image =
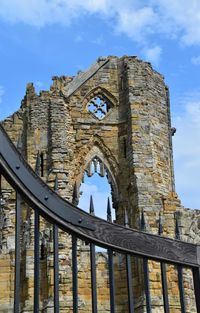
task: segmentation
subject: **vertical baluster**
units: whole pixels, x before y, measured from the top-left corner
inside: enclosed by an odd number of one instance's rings
[[[96,265],[95,254],[96,256],[95,250],[95,246],[92,242],[90,245],[90,255],[91,273],[91,282],[92,300],[92,313],[97,313],[97,297],[96,280]],[[90,214],[94,216],[95,214],[94,205],[93,203],[93,199],[91,195],[90,197],[90,205],[89,210]]]
[[[55,223],[53,226],[53,231],[54,249],[54,313],[59,313],[59,259],[58,240],[58,227]],[[54,191],[57,192],[58,192],[58,178],[57,173],[55,178],[54,185]]]
[[[76,239],[75,235],[72,235],[72,271],[73,279],[72,277],[73,283],[73,313],[77,313],[78,311],[78,280],[77,263],[77,237]]]
[[[146,305],[147,313],[151,313],[151,305],[150,292],[149,275],[148,259],[147,258],[143,258],[143,265],[144,277],[145,289],[146,301]]]
[[[0,170],[0,219],[1,217],[2,219],[1,214],[3,215],[3,209],[4,201],[2,191],[2,175]],[[2,247],[2,243],[0,243],[0,250]]]
[[[53,227],[54,246],[54,313],[59,313],[59,266],[58,249],[58,229],[57,225],[54,224]]]
[[[35,214],[34,237],[34,313],[38,313],[39,311],[39,302],[40,284],[40,277],[39,273],[40,269],[40,262],[39,249],[40,251],[39,242],[39,214],[38,210],[35,210]]]
[[[20,311],[20,235],[21,215],[21,196],[16,191],[16,208],[15,227],[15,280],[14,299],[14,313],[19,313]]]
[[[0,172],[0,210],[2,207],[2,203],[3,199],[2,194],[2,179],[1,170]]]
[[[134,313],[134,304],[133,293],[132,276],[131,260],[131,256],[128,254],[126,254],[126,262],[127,278],[128,296],[129,309],[129,313]],[[127,228],[129,227],[128,216],[126,209],[125,211],[124,220],[124,224]]]
[[[193,268],[193,273],[194,289],[196,303],[197,313],[200,313],[200,268]]]
[[[146,299],[146,307],[147,313],[151,313],[151,304],[150,291],[149,274],[149,269],[148,260],[145,256],[143,259],[143,264],[144,280],[144,284]],[[140,222],[140,227],[142,231],[146,231],[146,224],[144,215],[144,211],[142,210]]]
[[[181,265],[179,265],[177,266],[178,278],[179,294],[180,296],[181,312],[184,313],[186,312],[185,301],[184,287],[183,280],[183,270]],[[180,240],[180,233],[178,219],[178,215],[179,214],[175,213],[175,238],[178,240]]]
[[[96,280],[96,269],[95,252],[95,246],[94,244],[90,244],[90,253],[91,271],[91,279],[92,297],[92,313],[97,313],[97,297]]]
[[[168,294],[167,279],[166,268],[166,264],[162,262],[160,263],[161,271],[162,287],[163,295],[164,311],[165,313],[169,313],[169,305]],[[159,229],[158,233],[161,237],[163,233],[163,227],[161,217],[161,215],[159,215]]]
[[[180,295],[181,311],[182,313],[186,313],[185,302],[184,288],[183,279],[183,275],[182,266],[180,265],[177,266],[178,275],[178,279],[179,291]]]
[[[109,275],[110,293],[110,311],[111,313],[115,313],[115,289],[114,272],[113,255],[113,251],[110,249],[108,249],[108,261]],[[110,222],[112,222],[111,210],[110,201],[108,197],[107,208],[107,220]]]
[[[114,276],[114,272],[113,255],[113,251],[110,249],[108,249],[108,259],[109,275],[110,291],[110,311],[111,313],[115,313],[115,287]]]
[[[169,303],[168,294],[167,281],[166,268],[166,264],[162,262],[161,263],[161,273],[162,283],[163,297],[164,307],[164,311],[165,313],[169,313]]]

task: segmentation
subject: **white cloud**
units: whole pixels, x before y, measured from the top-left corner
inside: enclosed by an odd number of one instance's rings
[[[147,48],[143,50],[144,55],[146,60],[150,62],[155,65],[158,65],[161,58],[162,50],[162,48],[158,46],[156,46],[152,48]]]
[[[161,12],[164,13],[164,21],[165,19],[170,26],[171,24],[171,30],[172,34],[179,35],[181,40],[184,44],[199,44],[200,42],[200,2],[197,0],[193,0],[189,1],[185,0],[181,1],[167,0],[158,0]]]
[[[4,87],[0,85],[0,103],[2,103],[2,98],[5,92]]]
[[[173,126],[177,127],[177,132],[173,138],[174,154],[175,167],[176,179],[176,183],[177,189],[181,199],[183,200],[183,204],[188,207],[200,208],[200,200],[199,196],[200,192],[199,182],[200,172],[200,161],[199,157],[200,153],[200,92],[196,92],[185,95],[179,102],[179,106],[181,106],[182,110],[177,112],[174,118]]]
[[[118,16],[117,23],[117,30],[124,33],[134,40],[141,43],[146,41],[147,34],[150,34],[151,30],[154,29],[156,23],[157,17],[151,7],[145,7],[138,9],[134,8],[133,10],[129,10],[129,8],[126,8],[122,6],[118,13],[117,11]]]
[[[200,65],[200,55],[196,57],[193,57],[191,60],[191,62],[195,65]]]
[[[92,40],[91,39],[91,43],[96,44],[94,45],[99,45],[100,46],[104,44],[104,37],[101,35],[96,38]]]
[[[133,1],[129,0],[125,1],[121,0],[56,0],[1,0],[0,13],[1,18],[12,23],[21,22],[31,25],[41,27],[47,24],[57,23],[59,24],[70,25],[73,19],[77,18],[86,14],[97,14],[108,21],[116,31],[124,33],[135,41],[146,44],[151,41],[151,36],[157,34],[163,35],[172,38],[178,38],[183,43],[188,45],[195,44],[200,44],[200,0],[194,0],[189,1],[185,0],[145,0],[141,1],[137,0]]]
[[[83,41],[83,35],[77,35],[76,37],[75,35],[74,42],[79,43]]]
[[[0,14],[3,19],[8,21],[12,23],[21,22],[31,25],[41,27],[47,24],[51,24],[55,23],[67,25],[71,23],[72,19],[84,14],[89,13],[97,13],[95,12],[105,13],[106,9],[107,1],[101,0],[89,0],[85,1],[79,0],[28,0],[30,1],[23,0],[17,1],[19,0],[1,0]]]

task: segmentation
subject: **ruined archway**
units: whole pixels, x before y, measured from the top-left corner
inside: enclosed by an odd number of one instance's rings
[[[84,159],[84,164],[81,168],[74,186],[74,191],[73,200],[74,204],[78,204],[80,196],[81,185],[84,181],[84,177],[88,177],[92,178],[96,174],[102,178],[107,178],[103,180],[105,184],[105,180],[110,186],[110,190],[112,202],[112,206],[116,211],[118,203],[118,187],[117,183],[116,178],[117,165],[113,157],[110,157],[108,161],[106,155],[110,155],[109,149],[105,147],[101,141],[97,137],[91,144],[92,148],[88,151]]]

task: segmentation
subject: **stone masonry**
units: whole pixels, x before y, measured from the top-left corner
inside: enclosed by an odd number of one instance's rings
[[[3,121],[2,125],[33,169],[37,171],[45,182],[52,187],[57,176],[59,194],[66,199],[78,205],[80,187],[85,173],[91,177],[92,166],[98,166],[100,176],[106,175],[111,186],[113,206],[116,212],[116,223],[123,223],[125,209],[127,210],[131,227],[139,228],[142,213],[145,218],[147,232],[158,234],[158,219],[163,221],[163,236],[175,238],[175,212],[178,217],[178,221],[181,239],[186,241],[200,243],[200,211],[184,209],[175,191],[173,167],[172,137],[173,131],[170,120],[170,111],[169,92],[162,75],[152,69],[151,64],[140,60],[134,56],[100,58],[86,72],[79,72],[76,77],[64,76],[52,78],[53,82],[49,91],[42,91],[37,95],[32,83],[28,83],[25,96],[18,111]],[[14,226],[15,218],[13,189],[2,179],[3,191],[1,197],[0,226],[0,312],[5,313],[12,312],[14,275]],[[21,292],[21,312],[33,312],[33,247],[34,243],[33,232],[34,221],[32,208],[23,205],[22,245],[21,260],[23,267],[21,275],[24,283]],[[53,279],[52,226],[41,218],[40,226],[42,251],[41,262],[41,312],[53,312]],[[72,312],[72,276],[70,248],[71,244],[71,237],[59,231],[59,255],[61,312]],[[79,270],[79,312],[91,312],[91,293],[89,251],[88,244],[80,241],[78,246]],[[109,288],[106,252],[96,251],[99,313],[109,312]],[[116,277],[117,313],[128,313],[126,279],[124,275],[125,261],[123,256],[116,254],[114,259]],[[161,283],[160,264],[150,261],[150,283],[153,312],[163,312],[163,304]],[[134,274],[133,281],[137,313],[145,312],[145,301],[143,275],[141,261],[132,259]],[[170,312],[175,313],[181,312],[177,280],[177,269],[172,266],[167,266]],[[187,312],[195,312],[191,272],[187,269],[184,273],[184,282]]]

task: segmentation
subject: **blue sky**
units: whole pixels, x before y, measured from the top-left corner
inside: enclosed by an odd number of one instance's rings
[[[48,90],[51,83],[51,77],[57,75],[76,75],[78,70],[83,70],[88,67],[100,56],[114,55],[118,56],[127,55],[136,55],[140,58],[151,62],[154,68],[163,74],[170,89],[171,101],[172,125],[178,129],[173,139],[176,182],[176,189],[185,207],[200,208],[200,188],[199,184],[200,174],[200,60],[200,0],[194,0],[72,0],[0,0],[0,120],[18,109],[25,92],[25,87],[28,82],[34,82],[37,90]],[[94,184],[102,196],[107,192]]]

